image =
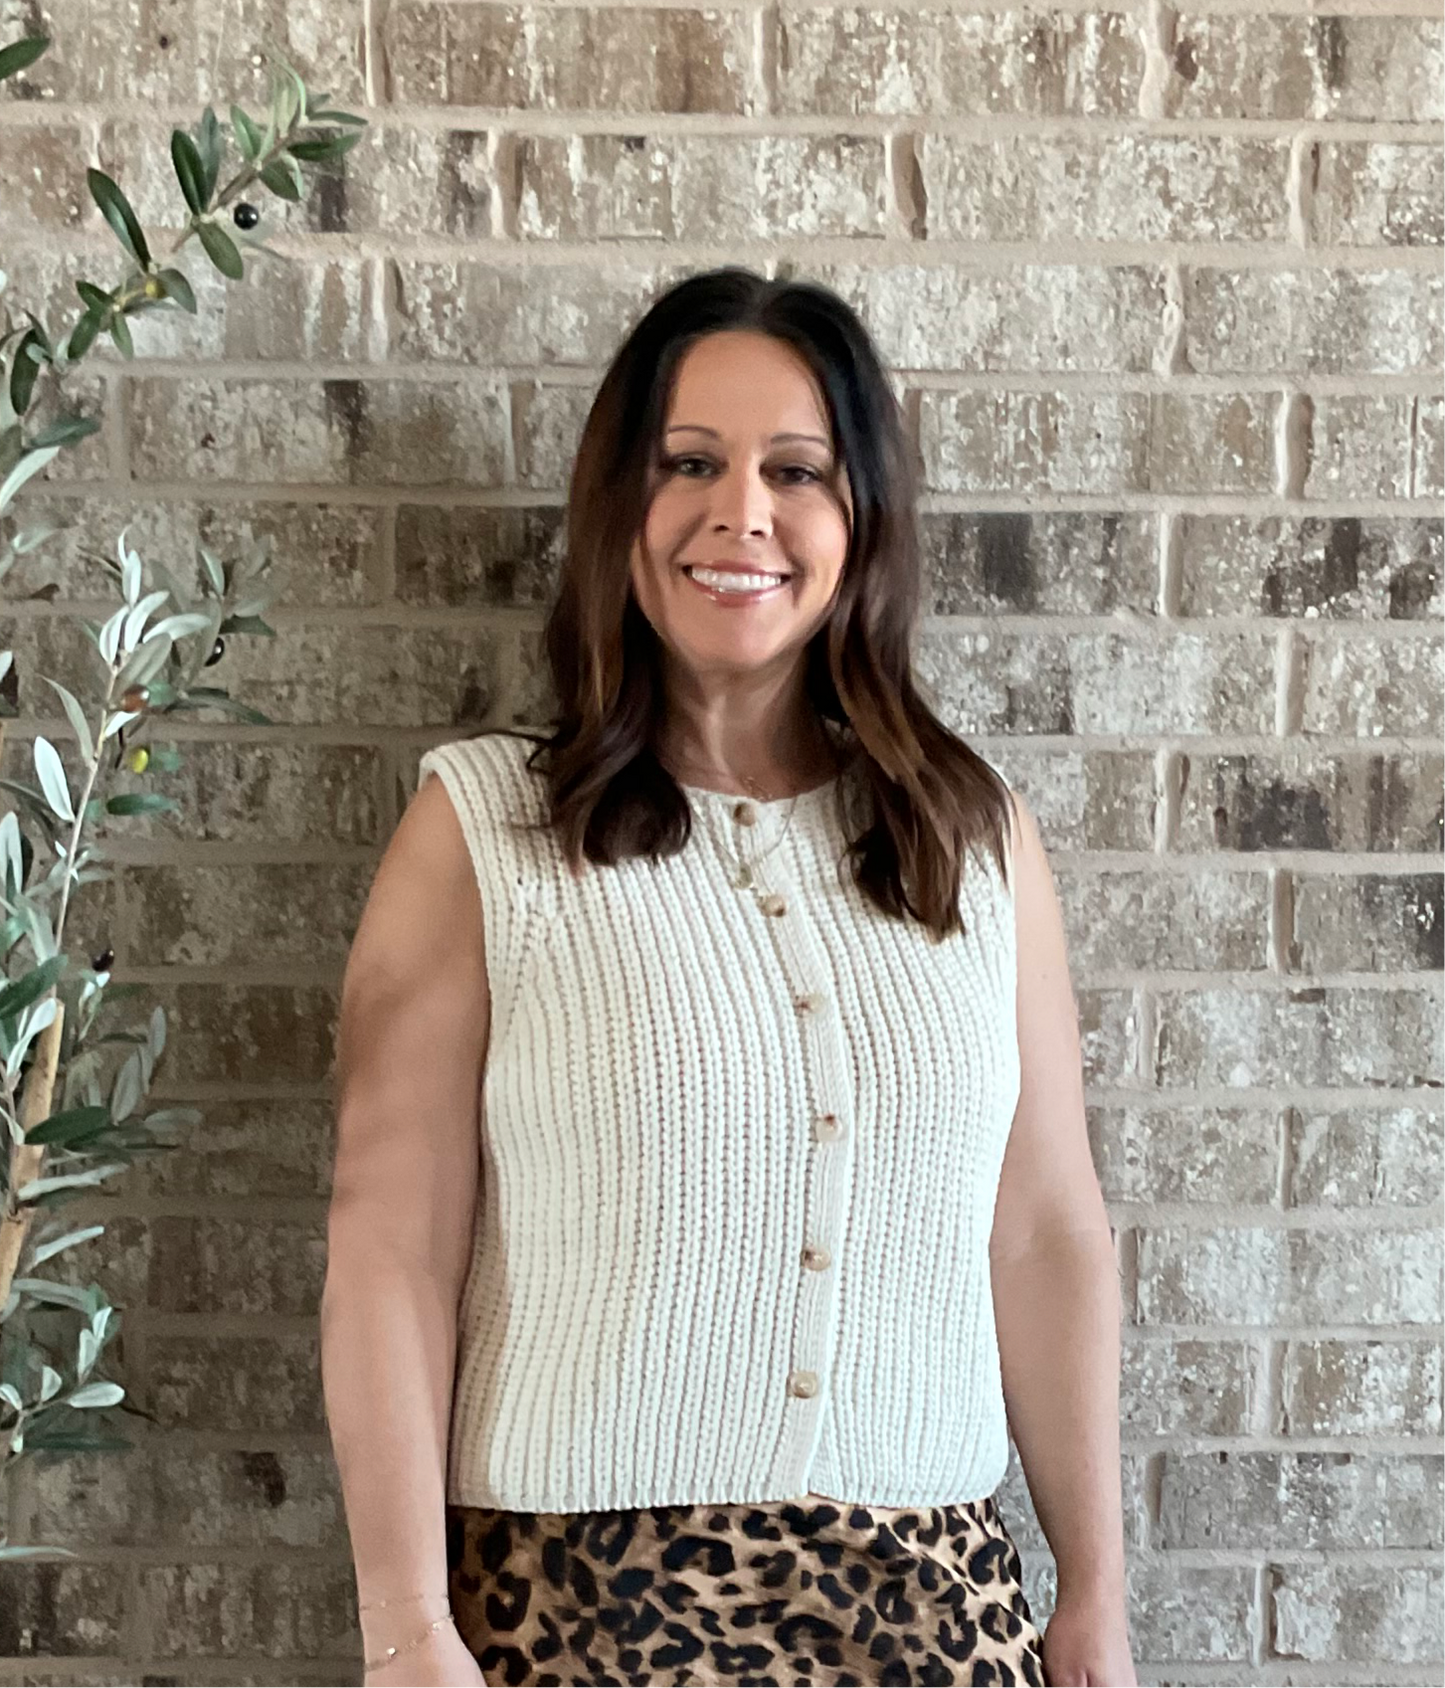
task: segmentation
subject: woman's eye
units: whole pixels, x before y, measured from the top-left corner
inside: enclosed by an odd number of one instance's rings
[[[665,459],[665,468],[685,472],[688,465],[701,464],[706,468],[711,467],[707,460],[696,456],[678,456]],[[807,465],[794,464],[779,466],[778,472],[784,475],[801,475],[808,481],[819,481],[822,477],[818,471]]]

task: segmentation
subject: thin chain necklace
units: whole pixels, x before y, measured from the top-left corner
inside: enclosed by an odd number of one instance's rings
[[[790,828],[798,800],[796,793],[789,804],[785,822],[775,838],[765,848],[748,858],[728,848],[719,835],[715,823],[716,803],[706,802],[702,805],[705,826],[727,869],[735,886],[741,889],[756,888],[756,866],[779,846]],[[714,798],[727,794],[711,793]]]
[[[715,823],[715,811],[718,799],[731,798],[734,804],[740,801],[734,794],[717,792],[708,788],[696,788],[701,796],[714,800],[702,803],[705,826],[729,873],[733,884],[740,889],[756,888],[756,866],[781,844],[791,825],[801,792],[792,795],[783,825],[776,836],[766,847],[749,858],[727,847],[718,833]],[[765,788],[745,775],[737,775],[745,790],[756,802],[766,804],[776,800],[767,797]],[[699,772],[708,772],[687,761],[683,766]]]

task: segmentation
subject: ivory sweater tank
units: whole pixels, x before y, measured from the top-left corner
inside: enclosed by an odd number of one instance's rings
[[[551,834],[516,834],[505,821],[544,815],[544,781],[524,765],[535,739],[498,732],[429,749],[419,771],[440,776],[463,827],[480,889],[493,1013],[480,1104],[480,1186],[472,1254],[458,1313],[458,1354],[447,1472],[449,1503],[540,1512],[793,1499],[809,1492],[869,1506],[938,1506],[991,1496],[1005,1472],[1009,1450],[987,1254],[1001,1163],[1019,1092],[1013,899],[986,848],[968,853],[959,903],[966,932],[935,945],[919,925],[884,916],[837,867],[845,842],[832,781],[792,799],[758,803],[686,785],[694,833],[679,856],[570,873]]]

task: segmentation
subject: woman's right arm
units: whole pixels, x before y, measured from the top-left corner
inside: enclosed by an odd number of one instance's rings
[[[460,824],[440,778],[427,778],[406,811],[379,865],[345,967],[335,1064],[336,1149],[328,1221],[328,1257],[321,1309],[321,1365],[326,1414],[340,1478],[360,1603],[405,1601],[361,1614],[366,1658],[415,1637],[448,1608],[444,1492],[455,1367],[457,1308],[470,1255],[479,1179],[479,1108],[490,1016],[479,891]],[[483,1682],[454,1628],[443,1627],[429,1644],[368,1675],[367,1682]]]

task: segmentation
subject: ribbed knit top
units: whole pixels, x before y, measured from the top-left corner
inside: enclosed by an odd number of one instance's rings
[[[432,748],[419,767],[440,776],[461,821],[479,882],[492,1013],[481,1095],[480,1185],[472,1253],[461,1301],[446,1490],[452,1504],[547,1512],[792,1499],[811,1492],[858,1504],[942,1506],[990,1496],[1006,1471],[1008,1442],[987,1254],[1001,1163],[1019,1091],[1013,899],[986,848],[968,854],[959,903],[967,931],[936,945],[920,926],[880,912],[837,866],[846,842],[831,781],[793,800],[757,803],[685,786],[696,820],[680,854],[570,874],[552,833],[514,833],[505,819],[544,815],[543,780],[524,765],[537,741],[500,732]],[[751,885],[740,886],[728,855],[755,861]]]

